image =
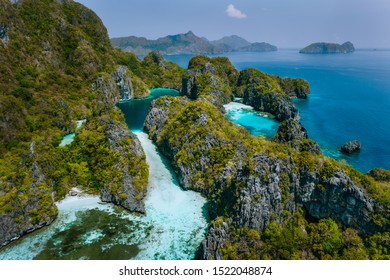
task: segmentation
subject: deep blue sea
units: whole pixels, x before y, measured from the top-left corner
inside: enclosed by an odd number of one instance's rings
[[[240,70],[247,68],[255,68],[267,73],[291,77],[301,77],[310,82],[311,92],[309,99],[295,101],[300,113],[302,123],[307,129],[310,137],[319,143],[325,154],[340,160],[344,160],[362,172],[366,172],[376,167],[390,168],[390,50],[359,50],[350,54],[340,54],[318,55],[300,54],[298,50],[281,50],[276,52],[264,53],[232,53],[226,54],[234,65]],[[355,138],[362,142],[362,149],[359,153],[347,156],[340,153],[339,149],[342,144]],[[172,55],[165,58],[178,63],[183,69],[187,67],[191,55]]]

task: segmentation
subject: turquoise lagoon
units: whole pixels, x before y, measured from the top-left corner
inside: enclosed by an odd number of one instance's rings
[[[225,109],[227,118],[231,121],[236,124],[244,127],[252,134],[256,136],[262,135],[268,138],[274,137],[276,133],[279,126],[279,124],[271,115],[264,113],[256,111],[250,106],[237,102],[232,102],[223,106]]]
[[[362,172],[366,172],[376,167],[390,168],[390,50],[369,50],[359,49],[353,53],[347,54],[312,55],[300,54],[298,49],[280,49],[276,52],[258,53],[234,53],[222,54],[228,57],[237,69],[255,68],[267,73],[287,77],[300,77],[306,79],[311,84],[311,94],[307,100],[298,100],[294,101],[300,113],[301,121],[307,130],[310,137],[319,143],[324,153],[339,160],[344,160]],[[360,153],[349,155],[340,154],[339,149],[342,144],[355,138],[362,142],[362,149]],[[191,55],[170,55],[164,57],[186,68]]]
[[[0,253],[0,259],[10,260],[15,259],[25,260],[34,259],[135,259],[143,260],[164,259],[170,260],[193,259],[200,243],[204,236],[209,223],[208,218],[206,200],[200,194],[190,191],[184,191],[180,188],[176,178],[167,160],[159,154],[156,147],[144,132],[138,130],[142,126],[150,104],[154,98],[168,94],[177,95],[178,91],[159,89],[152,92],[154,96],[140,100],[128,101],[125,105],[133,102],[139,106],[124,106],[130,110],[123,110],[128,123],[137,110],[145,116],[132,124],[133,131],[140,141],[145,153],[150,172],[148,190],[145,200],[146,215],[133,214],[111,204],[101,203],[99,198],[95,196],[82,196],[69,197],[58,203],[59,215],[55,222],[50,226],[32,233],[2,249]],[[120,107],[125,104],[121,102]]]
[[[192,259],[208,225],[205,199],[195,192],[181,190],[169,165],[142,131],[145,118],[152,100],[163,95],[179,95],[177,91],[169,89],[157,89],[151,91],[151,97],[121,103],[117,105],[124,112],[127,124],[140,140],[146,154],[147,161],[150,167],[149,190],[145,201],[146,215],[131,214],[121,208],[99,202],[99,198],[86,196],[68,198],[58,204],[59,210],[59,217],[51,226],[33,233],[0,250],[0,259],[131,259]],[[310,82],[312,92],[307,100],[295,100],[302,122],[307,129],[310,137],[320,144],[325,154],[340,160],[345,160],[359,170],[365,172],[375,167],[390,168],[390,75],[390,50],[379,51],[359,50],[352,54],[340,55],[309,55],[299,54],[297,50],[280,50],[272,53],[231,53],[227,55],[238,69],[252,67],[271,74],[293,77],[302,77]],[[253,134],[261,134],[271,138],[276,131],[278,124],[273,119],[239,103],[231,103],[225,106],[228,118],[235,123],[244,126]],[[339,148],[344,142],[353,139],[359,139],[362,143],[363,147],[360,153],[348,156],[340,153]],[[185,68],[191,56],[165,56]]]
[[[64,136],[59,146],[63,146],[62,147],[70,144],[74,141],[75,135],[75,133],[71,133]],[[84,119],[76,121],[76,130],[80,128],[81,128],[82,124],[86,122],[86,119]]]
[[[125,116],[126,122],[130,130],[135,131],[142,131],[144,122],[148,112],[151,102],[155,99],[164,96],[178,96],[180,92],[174,89],[162,88],[158,88],[150,90],[150,96],[146,98],[137,99],[126,101],[120,102],[117,106],[121,109]]]

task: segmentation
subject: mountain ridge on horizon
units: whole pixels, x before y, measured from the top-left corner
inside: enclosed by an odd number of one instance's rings
[[[257,52],[262,52],[277,51],[277,47],[265,42],[258,42],[252,43],[241,37],[236,35],[225,36],[218,40],[211,40],[211,41],[204,37],[199,37],[189,30],[187,33],[183,33],[161,37],[155,40],[151,40],[144,37],[133,36],[112,38],[110,40],[114,47],[120,48],[128,52],[132,52],[138,55],[144,55],[152,51],[158,51],[164,54],[219,54],[229,52],[238,52],[242,51]]]

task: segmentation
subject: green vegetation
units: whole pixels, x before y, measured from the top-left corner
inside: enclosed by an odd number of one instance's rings
[[[227,57],[218,57],[212,58],[205,56],[194,56],[190,61],[188,66],[188,70],[195,69],[201,69],[208,63],[214,67],[216,71],[217,77],[218,75],[224,81],[222,82],[228,85],[231,91],[232,91],[237,81],[239,74],[238,70],[233,66]]]
[[[329,218],[321,220],[317,222],[310,222],[306,220],[304,210],[300,209],[293,215],[288,214],[288,218],[283,223],[271,222],[261,235],[256,231],[251,230],[247,228],[239,229],[233,229],[232,240],[224,246],[222,250],[225,259],[316,259],[327,260],[332,259],[353,260],[376,259],[390,259],[388,240],[389,240],[389,233],[380,234],[376,234],[370,237],[362,238],[356,230],[350,228],[342,229],[336,222]]]
[[[92,11],[73,1],[44,0],[40,1],[27,0],[14,4],[7,0],[0,0],[0,25],[5,26],[9,37],[7,45],[0,41],[0,218],[0,244],[8,242],[15,237],[50,223],[55,218],[57,211],[53,201],[63,198],[73,186],[96,194],[104,189],[117,196],[119,202],[128,199],[128,191],[123,186],[133,186],[135,199],[143,200],[148,177],[148,169],[144,155],[138,151],[130,133],[122,134],[127,128],[123,117],[114,104],[119,98],[115,85],[109,78],[118,65],[129,66],[136,97],[145,96],[155,80],[162,81],[160,75],[176,76],[176,86],[181,84],[177,82],[182,70],[177,66],[175,74],[166,74],[172,69],[158,71],[159,65],[151,66],[145,65],[137,58],[112,48],[106,29],[99,18]],[[87,119],[87,123],[78,131],[74,143],[65,147],[58,147],[61,139],[64,135],[75,132],[77,119]],[[102,83],[101,87],[93,88],[98,79]],[[146,79],[152,69],[156,72],[154,76]]]
[[[183,74],[182,93],[192,99],[201,98],[210,102],[220,108],[231,101],[233,97],[232,93],[234,88],[236,85],[239,73],[230,62],[227,58],[221,57],[211,58],[204,56],[195,56],[190,60],[188,70]]]
[[[234,93],[237,97],[243,97],[245,92],[247,88],[251,87],[255,87],[259,92],[264,93],[276,92],[282,94],[284,93],[278,81],[274,76],[266,74],[256,69],[251,68],[241,71],[237,84],[237,87]]]
[[[152,126],[149,133],[162,151],[171,159],[175,170],[184,187],[199,191],[207,196],[212,219],[211,224],[217,227],[224,221],[233,220],[229,228],[229,238],[222,244],[221,251],[225,259],[257,259],[261,258],[286,259],[389,259],[388,246],[384,245],[389,235],[387,231],[370,234],[344,226],[341,220],[336,221],[329,218],[323,218],[315,221],[302,209],[293,214],[289,211],[283,210],[280,217],[274,215],[264,230],[240,225],[235,219],[240,219],[237,215],[242,207],[261,202],[263,196],[259,193],[248,196],[248,184],[256,179],[263,188],[271,188],[276,182],[281,192],[281,207],[288,209],[292,202],[292,190],[295,186],[292,180],[298,176],[312,178],[319,195],[326,192],[332,178],[336,178],[340,172],[361,188],[365,190],[382,205],[373,215],[372,221],[378,225],[386,225],[390,203],[388,194],[389,184],[385,182],[380,182],[360,173],[349,166],[327,157],[305,151],[298,151],[286,144],[276,143],[263,138],[250,135],[246,130],[229,122],[220,111],[206,100],[200,99],[193,101],[177,97],[164,97],[157,100],[154,106],[167,113],[167,120],[162,127]],[[279,178],[274,182],[274,176]],[[300,194],[294,191],[296,197]]]
[[[126,53],[115,49],[117,64],[125,65],[135,74],[136,79],[133,79],[133,84],[136,92],[143,92],[145,88],[149,89],[154,88],[173,88],[179,90],[181,89],[181,80],[184,70],[174,63],[165,60],[159,52],[152,52],[145,56],[142,61],[136,57],[133,53]],[[136,97],[145,97],[141,95]]]
[[[281,89],[291,97],[303,98],[303,99],[307,98],[307,97],[310,92],[310,86],[308,82],[303,79],[299,78],[282,78],[278,76],[273,76],[279,83]]]

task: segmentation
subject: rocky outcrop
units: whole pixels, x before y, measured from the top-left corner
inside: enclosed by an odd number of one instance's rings
[[[247,69],[240,72],[240,75],[238,79],[237,87],[234,95],[243,97],[243,103],[252,106],[256,110],[266,112],[274,115],[277,120],[282,121],[289,119],[298,119],[299,117],[298,112],[291,99],[282,89],[278,79],[276,79],[272,76],[263,73],[255,69]]]
[[[193,69],[186,71],[183,76],[182,85],[182,94],[192,99],[196,99],[200,97],[207,97],[212,104],[220,108],[225,104],[229,103],[232,100],[233,96],[229,90],[226,86],[216,74],[216,70],[211,64],[207,64],[203,69]]]
[[[185,105],[190,101],[187,97],[183,97],[179,99],[167,97],[153,100],[149,109],[149,111],[144,123],[144,131],[149,134],[149,136],[153,141],[157,141],[157,136],[161,134],[162,129],[163,129],[168,117],[168,113],[170,112],[171,104],[179,102],[179,103]]]
[[[93,11],[76,2],[67,0],[47,1],[18,1],[0,0],[0,82],[2,86],[0,100],[0,246],[51,223],[58,213],[53,200],[62,200],[74,187],[96,193],[102,191],[102,200],[111,201],[133,211],[144,212],[142,201],[147,184],[148,168],[138,140],[128,131],[124,118],[114,105],[122,99],[134,98],[132,79],[137,76],[126,67],[116,65],[116,61],[134,67],[137,75],[141,76],[141,61],[132,56],[128,56],[113,49],[105,27]],[[62,134],[74,131],[74,118],[84,118],[89,120],[78,132],[73,143],[65,148],[58,147]],[[137,77],[137,88],[147,87],[141,77]]]
[[[284,121],[280,124],[277,132],[275,138],[276,141],[280,143],[288,144],[296,150],[299,151],[307,151],[316,154],[321,154],[321,150],[319,145],[313,140],[309,139],[307,131],[299,121],[293,119],[289,119]]]
[[[119,66],[112,74],[112,78],[115,82],[120,95],[120,100],[129,100],[134,98],[134,92],[130,74],[126,66]]]
[[[219,260],[223,259],[223,255],[221,251],[223,247],[230,239],[229,226],[227,222],[221,222],[218,224],[216,223],[211,225],[205,238],[202,242],[196,254],[195,258],[201,260]]]
[[[288,96],[275,91],[273,92],[265,92],[259,87],[252,85],[247,87],[244,93],[243,98],[243,103],[252,106],[255,110],[269,113],[273,115],[279,121],[283,121],[289,119],[298,119],[298,112],[296,108]]]
[[[105,134],[111,150],[118,153],[118,161],[111,168],[120,171],[121,177],[121,183],[112,182],[104,185],[101,191],[101,200],[105,202],[111,202],[121,206],[128,210],[143,213],[145,212],[143,200],[146,192],[146,185],[143,179],[134,177],[143,177],[137,175],[131,174],[130,170],[136,169],[140,170],[147,169],[145,160],[145,156],[138,138],[128,130],[124,123],[115,121],[110,117],[104,115],[113,110],[117,110],[114,105],[123,98],[133,98],[134,95],[130,75],[126,67],[120,66],[112,73],[111,77],[100,76],[94,81],[93,88],[99,95],[98,110],[102,116],[99,120],[99,126],[105,128]],[[139,164],[137,167],[131,166]]]
[[[183,74],[182,83],[182,94],[192,99],[204,98],[222,110],[222,106],[232,101],[233,99],[232,89],[234,88],[236,80],[238,76],[238,72],[226,58],[215,58],[215,59],[199,56],[190,60],[188,70]]]
[[[274,76],[275,79],[277,79],[283,91],[292,98],[307,99],[307,98],[310,93],[310,86],[308,82],[303,79],[299,78],[282,78],[278,76]]]
[[[126,66],[118,66],[116,70],[112,72],[110,77],[103,75],[99,75],[92,84],[92,89],[99,94],[98,99],[98,110],[100,111],[109,110],[115,107],[115,104],[119,102],[119,101],[133,99],[134,97],[134,92],[130,74]]]
[[[354,228],[365,234],[371,234],[380,231],[385,231],[389,229],[389,225],[382,228],[374,222],[373,217],[374,213],[382,208],[378,202],[368,196],[363,189],[358,187],[356,183],[346,174],[344,170],[338,170],[326,177],[321,176],[318,172],[301,172],[299,183],[299,187],[296,194],[296,202],[304,207],[312,218],[318,219],[330,217],[345,226]]]
[[[29,144],[29,153],[25,155],[24,159],[20,166],[25,172],[24,183],[20,182],[17,189],[12,187],[10,182],[0,180],[0,184],[11,189],[6,193],[0,190],[2,198],[0,201],[0,247],[20,238],[26,234],[34,231],[52,223],[57,215],[57,211],[52,194],[52,189],[42,169],[41,162],[41,156],[37,150],[37,143],[34,141]]]
[[[0,24],[0,40],[5,46],[8,45],[9,41],[9,30],[7,26],[1,23]]]
[[[144,58],[143,63],[144,65],[148,65],[149,66],[154,65],[159,67],[162,69],[166,69],[167,67],[167,62],[163,57],[161,53],[157,51],[152,51]]]
[[[361,145],[360,141],[356,140],[353,140],[346,143],[341,146],[340,151],[346,154],[349,154],[360,151],[361,147]]]
[[[100,199],[104,202],[111,202],[117,205],[119,205],[130,211],[135,212],[145,213],[145,211],[143,199],[146,193],[146,189],[135,187],[133,175],[130,174],[129,167],[120,160],[114,168],[122,171],[122,183],[119,189],[114,188],[109,185],[105,185],[101,191]],[[125,127],[120,123],[109,120],[106,124],[106,136],[112,150],[117,151],[120,155],[120,159],[124,158],[139,157],[145,157],[144,152],[138,138],[134,135]],[[124,145],[123,142],[131,140],[131,145]]]
[[[208,232],[197,255],[204,259],[221,259],[232,240],[233,236],[237,236],[237,229],[249,228],[261,233],[272,221],[282,223],[286,216],[282,213],[294,213],[299,209],[305,209],[307,217],[314,220],[329,218],[344,226],[353,228],[362,234],[370,234],[389,230],[389,224],[379,224],[374,217],[379,213],[386,219],[390,218],[383,205],[366,192],[357,178],[353,179],[341,165],[322,156],[298,152],[289,150],[285,153],[269,142],[248,137],[241,128],[231,125],[221,113],[204,101],[184,102],[172,97],[157,100],[150,111],[146,124],[150,135],[156,142],[159,148],[172,162],[175,171],[183,188],[201,192],[208,197],[209,211],[212,221]],[[294,122],[293,134],[284,135],[285,140],[305,140],[307,135],[298,122]],[[182,130],[180,123],[185,123],[186,130]]]
[[[319,43],[314,43],[308,46],[301,50],[300,49],[300,53],[307,54],[320,54],[339,53],[350,53],[355,51],[355,49],[352,43],[350,42],[346,42],[342,45],[333,43],[326,43],[323,42]]]

